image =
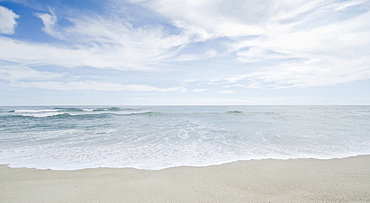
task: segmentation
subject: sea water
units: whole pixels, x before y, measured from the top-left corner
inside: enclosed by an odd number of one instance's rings
[[[12,167],[24,167],[41,169],[64,170],[105,167],[116,168],[124,168],[129,167],[154,170],[178,166],[207,166],[243,160],[260,159],[278,159],[309,158],[328,159],[370,154],[370,106],[116,106],[96,107],[90,106],[56,107],[0,107],[0,164],[6,164]]]

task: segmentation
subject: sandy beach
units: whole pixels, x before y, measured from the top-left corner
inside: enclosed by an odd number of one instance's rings
[[[304,159],[286,160],[261,160],[243,161],[215,166],[201,167],[178,167],[155,171],[131,169],[109,169],[105,168],[70,171],[59,171],[16,168],[10,168],[4,165],[0,166],[0,202],[370,202],[370,156],[359,156],[350,158],[327,160]]]

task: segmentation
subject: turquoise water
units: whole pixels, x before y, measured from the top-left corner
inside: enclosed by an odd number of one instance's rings
[[[261,159],[270,159],[311,158],[328,159],[370,154],[370,106],[118,106],[96,107],[90,106],[56,107],[0,107],[0,164],[8,164],[12,167],[25,167],[42,169],[65,170],[104,167],[120,168],[129,167],[154,170],[177,166],[205,166],[226,163],[240,160]]]

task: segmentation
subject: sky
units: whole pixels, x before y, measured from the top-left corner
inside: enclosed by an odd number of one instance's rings
[[[370,105],[370,0],[188,0],[0,0],[0,106],[31,105],[348,105]]]

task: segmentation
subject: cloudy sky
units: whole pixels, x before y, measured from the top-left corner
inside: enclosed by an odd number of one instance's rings
[[[0,0],[0,105],[76,105],[199,104],[370,104],[370,0],[178,0],[11,0]]]

